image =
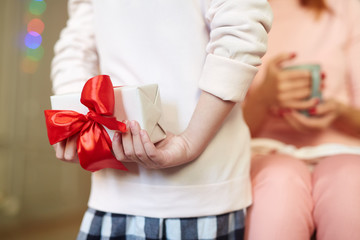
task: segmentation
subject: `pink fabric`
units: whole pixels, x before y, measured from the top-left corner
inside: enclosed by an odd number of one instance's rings
[[[246,239],[255,240],[291,240],[309,239],[314,229],[314,224],[312,220],[312,215],[313,203],[311,195],[312,188],[310,172],[305,164],[301,161],[285,155],[273,155],[266,158],[260,157],[253,158],[251,169],[251,174],[253,186],[253,204],[248,210],[246,226]]]
[[[341,156],[334,156],[328,157],[319,163],[313,174],[313,199],[315,203],[313,214],[317,230],[317,240],[360,239],[360,156],[350,155],[343,155]]]
[[[275,154],[265,157],[257,157],[253,159],[251,173],[252,181],[254,186],[253,191],[254,203],[248,210],[246,226],[246,239],[253,240],[289,240],[309,240],[316,226],[317,240],[360,239],[360,156],[352,155],[340,155],[324,158],[311,173],[305,163],[289,156]]]
[[[269,0],[273,9],[274,17],[273,26],[269,34],[268,49],[266,54],[263,58],[263,64],[253,83],[252,88],[258,86],[263,79],[268,61],[278,54],[286,52],[291,53],[296,53],[297,57],[287,65],[307,63],[318,63],[322,66],[322,71],[326,74],[324,94],[324,98],[334,98],[341,102],[350,104],[354,106],[360,107],[360,69],[358,65],[360,54],[360,28],[358,24],[360,21],[360,0],[326,0],[333,12],[325,12],[319,19],[315,19],[314,13],[303,8],[299,7],[299,0]],[[318,134],[299,134],[292,129],[283,119],[269,116],[268,119],[262,131],[258,137],[272,138],[300,147],[307,145],[315,145],[323,143],[340,143],[355,146],[360,146],[360,139],[344,135],[335,129],[331,128]],[[293,138],[294,133],[297,137]]]
[[[360,239],[360,156],[350,155],[339,155],[325,158],[315,167],[313,175],[304,163],[297,159],[283,155],[276,154],[263,157],[254,158],[252,163],[253,203],[247,216],[246,239],[255,240],[309,240],[314,229],[317,228],[317,240],[348,239]],[[360,0],[326,0],[332,12],[326,12],[317,20],[313,13],[299,6],[299,0],[269,0],[274,12],[274,18],[273,27],[269,35],[269,46],[267,54],[263,58],[264,63],[254,81],[252,88],[260,84],[264,76],[267,62],[282,52],[296,53],[297,57],[287,64],[317,63],[321,64],[322,70],[326,74],[324,94],[324,98],[333,98],[346,104],[360,107],[360,68],[357,63],[360,56]],[[309,134],[295,132],[283,119],[274,117],[269,115],[265,125],[258,137],[275,139],[298,147],[309,146],[314,146],[324,143],[337,143],[352,146],[360,146],[360,139],[346,135],[333,128],[321,132]]]

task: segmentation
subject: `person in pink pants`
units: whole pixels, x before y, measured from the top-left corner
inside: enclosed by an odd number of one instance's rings
[[[263,59],[263,64],[252,85],[243,105],[244,115],[252,135],[253,156],[251,170],[253,189],[253,204],[247,211],[246,240],[309,240],[312,236],[318,240],[351,240],[360,239],[360,65],[358,64],[360,56],[360,0],[269,0],[274,14],[273,26],[269,35],[268,50]],[[311,97],[312,79],[310,72],[306,70],[288,70],[284,67],[299,64],[320,64],[322,73],[322,98]],[[300,112],[307,109],[308,116]]]

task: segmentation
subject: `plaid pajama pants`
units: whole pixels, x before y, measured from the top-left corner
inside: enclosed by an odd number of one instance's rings
[[[155,218],[109,213],[96,210],[89,208],[85,214],[80,229],[77,240],[156,240],[165,239],[178,240],[182,239],[191,240],[210,240],[214,239],[225,240],[242,240],[244,233],[245,211],[241,210],[221,215],[193,218]]]

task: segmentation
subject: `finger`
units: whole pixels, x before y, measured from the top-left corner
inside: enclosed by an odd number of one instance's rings
[[[116,159],[123,162],[127,162],[129,161],[126,157],[124,153],[122,142],[121,134],[119,132],[115,132],[112,143],[112,147],[113,153]]]
[[[329,113],[325,115],[320,118],[317,118],[320,120],[317,125],[318,129],[323,129],[327,128],[333,123],[336,118],[336,113],[335,115],[332,111],[331,113]]]
[[[124,153],[126,158],[136,162],[138,162],[138,158],[136,157],[133,144],[133,140],[131,130],[124,133],[122,133],[122,144]],[[127,129],[130,129],[130,122],[127,120],[123,121],[126,125]]]
[[[155,145],[152,143],[148,134],[147,131],[143,130],[140,131],[141,140],[142,142],[146,153],[149,158],[153,163],[155,168],[161,168],[163,162],[162,160],[159,152]]]
[[[283,105],[284,108],[288,108],[292,109],[301,110],[313,109],[316,107],[320,100],[317,98],[310,98],[312,99],[304,100],[290,101],[286,101]]]
[[[319,130],[327,128],[333,121],[335,119],[335,115],[331,113],[320,117],[314,118],[311,119],[310,124],[309,124],[311,128],[315,129],[319,129]]]
[[[276,67],[280,67],[287,61],[294,59],[296,56],[296,54],[294,53],[283,53],[276,56],[276,57],[272,59],[271,64]]]
[[[326,78],[326,73],[325,72],[321,72],[321,80],[324,82]]]
[[[321,74],[321,78],[320,89],[323,90],[324,90],[326,86],[325,81],[326,83],[325,78],[326,80],[326,75],[323,71]]]
[[[328,114],[324,116],[313,118],[315,117],[308,117],[302,114],[293,112],[292,116],[295,120],[296,118],[297,123],[301,125],[303,129],[305,129],[308,131],[321,130],[328,127],[331,123],[334,120],[335,116],[334,114]]]
[[[323,102],[311,109],[310,108],[311,115],[321,116],[326,115],[332,113],[337,113],[338,109],[339,109],[338,105],[334,102],[330,101],[325,101],[327,102]]]
[[[78,135],[73,135],[67,139],[64,154],[64,160],[70,162],[78,162],[77,147],[77,143]]]
[[[304,88],[309,89],[311,88],[311,76],[309,71],[289,71],[287,70],[282,73],[281,72],[280,79],[279,90],[282,91],[287,91],[295,89],[300,89]]]
[[[281,106],[286,106],[289,101],[300,100],[302,101],[310,97],[311,95],[311,90],[309,89],[299,89],[297,90],[289,91],[280,93],[278,96],[278,102],[283,105]]]
[[[148,134],[145,130],[141,130],[140,132],[141,140],[143,144],[144,148],[146,152],[149,157],[149,158],[156,159],[157,157],[157,150],[154,144],[152,143]]]
[[[134,149],[136,157],[142,162],[145,166],[150,167],[155,164],[152,162],[147,155],[145,150],[144,147],[143,142],[142,142],[140,133],[141,131],[140,125],[135,121],[131,121],[130,123],[130,127],[132,135]]]
[[[311,84],[311,80],[312,76],[310,71],[305,69],[283,69],[282,75],[283,75],[282,77],[293,81],[296,80],[305,80],[309,81],[309,84]]]
[[[57,158],[61,160],[64,160],[64,154],[66,142],[66,140],[59,142],[53,145],[55,151],[56,157]]]

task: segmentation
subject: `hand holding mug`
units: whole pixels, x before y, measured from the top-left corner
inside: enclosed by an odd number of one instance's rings
[[[305,69],[299,69],[287,70],[282,66],[287,62],[295,58],[295,54],[284,53],[277,56],[268,63],[266,76],[260,88],[259,93],[263,95],[263,97],[273,110],[280,111],[293,109],[298,110],[304,110],[312,108],[319,102],[319,98],[311,98],[312,75],[310,71]]]
[[[311,99],[315,98],[319,100],[320,103],[322,100],[322,94],[321,90],[322,82],[322,77],[321,68],[319,64],[302,64],[300,65],[296,65],[284,68],[284,70],[288,71],[305,70],[310,72],[311,76],[311,86],[310,84],[311,89],[310,96],[306,99]],[[300,110],[301,113],[307,115],[305,116],[310,116],[310,114],[308,110]]]
[[[315,131],[320,131],[325,129],[331,126],[334,122],[341,114],[341,110],[342,108],[340,103],[334,100],[324,100],[316,106],[312,108],[308,111],[310,117],[300,113],[296,111],[289,111],[283,115],[284,119],[295,129],[300,132],[305,132],[312,133]]]

